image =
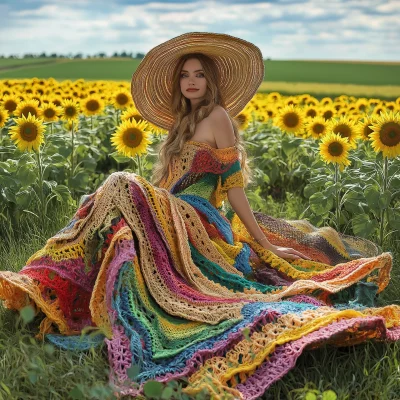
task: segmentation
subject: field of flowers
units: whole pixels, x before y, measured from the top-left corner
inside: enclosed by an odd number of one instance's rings
[[[400,97],[392,101],[342,95],[334,98],[326,97],[319,100],[308,94],[284,96],[277,92],[256,94],[243,111],[235,117],[240,126],[253,172],[253,182],[245,189],[252,209],[283,218],[306,219],[316,226],[331,226],[344,233],[368,238],[394,254],[395,261],[394,272],[398,276],[400,252]],[[151,181],[152,168],[157,158],[155,148],[168,132],[143,119],[133,104],[128,82],[108,81],[61,81],[35,78],[0,80],[0,247],[1,269],[20,269],[28,256],[43,245],[45,239],[68,223],[83,196],[95,191],[111,172],[121,170],[132,171]],[[42,375],[38,369],[29,367],[25,370],[29,388],[34,387]],[[11,392],[11,380],[0,373],[0,395]],[[10,333],[16,329],[0,308],[0,324]],[[7,340],[0,333],[0,354],[7,346]],[[385,302],[391,303],[397,301],[394,288]],[[68,389],[84,395],[86,389],[76,386]],[[55,349],[48,345],[42,352],[53,355]],[[16,247],[25,241],[26,245],[20,252]],[[105,397],[87,398],[107,398],[107,389],[101,385]],[[389,370],[394,371],[395,367],[390,365]]]

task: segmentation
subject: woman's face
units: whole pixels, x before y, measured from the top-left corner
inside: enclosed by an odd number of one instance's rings
[[[180,80],[180,86],[182,94],[191,101],[191,104],[194,105],[201,101],[206,94],[207,82],[200,61],[194,58],[192,59],[188,59],[184,64],[181,71]],[[188,89],[198,89],[194,91],[188,91]]]

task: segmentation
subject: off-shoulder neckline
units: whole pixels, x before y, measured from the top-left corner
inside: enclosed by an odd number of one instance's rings
[[[189,140],[185,142],[185,145],[191,143],[196,144],[207,147],[213,150],[218,151],[224,151],[232,149],[236,149],[237,147],[236,145],[228,147],[222,148],[216,148],[205,142],[193,141],[194,140]]]

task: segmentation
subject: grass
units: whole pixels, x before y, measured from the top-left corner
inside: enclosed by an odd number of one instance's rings
[[[264,60],[265,70],[264,82],[309,83],[378,86],[400,86],[400,63],[383,63],[325,61],[273,60]],[[39,58],[37,59],[25,59],[19,60],[0,59],[0,79],[15,78],[47,78],[52,77],[56,79],[96,79],[129,80],[142,59],[107,58],[103,59],[59,59]],[[49,63],[44,65],[37,65],[40,63]]]
[[[79,353],[57,349],[48,343],[35,340],[33,336],[37,333],[40,320],[40,316],[26,326],[17,313],[10,310],[4,310],[0,305],[0,399],[115,399],[111,388],[108,384],[108,367],[107,350],[104,344],[100,347]],[[266,400],[279,399],[291,399],[295,400],[304,398],[308,388],[314,388],[320,391],[331,389],[337,393],[339,400],[400,399],[400,343],[388,343],[369,342],[360,345],[338,348],[331,346],[324,346],[319,349],[304,352],[298,359],[295,368],[272,386],[262,398]],[[52,236],[68,222],[74,211],[58,207],[50,210],[51,224],[45,229],[38,228],[34,223],[28,224],[6,243],[3,235],[0,244],[0,258],[3,262],[0,269],[18,271],[32,254],[43,246],[48,238]],[[379,299],[380,306],[393,303],[399,303],[400,261],[400,244],[393,241],[386,244],[384,249],[393,251],[395,262],[391,282]],[[279,217],[295,218],[301,210],[301,202],[289,195],[287,203],[271,204],[269,215]]]

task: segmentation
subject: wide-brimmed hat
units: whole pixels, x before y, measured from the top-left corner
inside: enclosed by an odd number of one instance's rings
[[[189,32],[173,38],[151,49],[145,56],[132,76],[131,89],[132,97],[136,107],[144,118],[155,125],[168,130],[172,127],[174,119],[170,109],[172,90],[172,82],[173,72],[180,57],[189,53],[201,53],[207,55],[214,61],[219,71],[221,93],[225,101],[226,111],[233,117],[239,114],[253,97],[264,78],[264,63],[260,49],[252,43],[236,37],[225,34],[202,32]]]

